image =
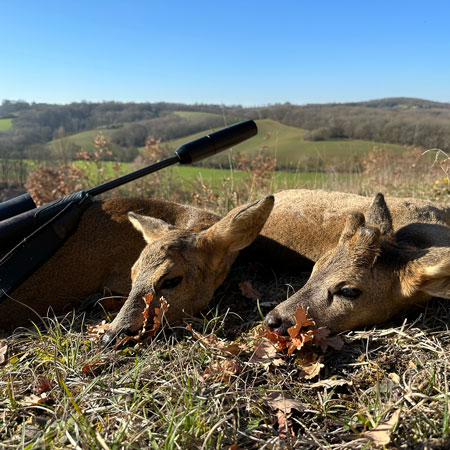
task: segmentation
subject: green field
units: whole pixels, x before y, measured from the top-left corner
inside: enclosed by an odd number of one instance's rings
[[[308,170],[315,170],[314,161],[322,160],[332,164],[336,162],[348,161],[349,159],[364,155],[376,148],[383,149],[393,152],[402,152],[408,148],[400,145],[358,140],[342,139],[335,139],[323,141],[303,141],[305,130],[284,125],[278,122],[268,119],[256,120],[258,127],[258,135],[234,147],[234,151],[250,156],[262,151],[266,154],[277,158],[277,165],[281,168],[289,167],[295,170],[302,170],[302,166],[308,161]],[[107,129],[94,129],[69,136],[65,139],[88,151],[92,151],[94,138],[100,131],[109,139],[115,130]],[[215,130],[204,130],[204,131],[166,142],[168,146],[172,151],[185,143],[209,133]],[[174,113],[184,118],[205,117],[211,116],[211,113],[182,111],[178,111]],[[228,158],[226,154],[222,154],[209,159],[208,162],[225,165]],[[113,152],[120,148],[112,143],[111,148]],[[55,139],[52,143],[58,143]]]
[[[240,170],[218,169],[176,165],[160,171],[172,179],[182,190],[189,191],[193,191],[198,187],[200,182],[204,184],[218,193],[223,189],[224,184],[234,183],[239,185],[245,182],[250,182],[252,177],[252,173]],[[313,173],[309,172],[297,173],[278,171],[272,173],[270,183],[273,191],[292,188],[320,188],[325,187],[336,179],[336,175],[332,175],[324,173]],[[129,173],[137,169],[137,167],[129,163],[121,163],[121,170],[117,173],[113,168],[114,162],[103,162],[104,171],[103,175],[105,179],[109,179]],[[100,182],[97,176],[96,164],[83,161],[77,161],[76,164],[80,167],[88,171],[89,186],[93,186]],[[361,175],[338,174],[339,180],[348,180],[352,177],[358,177]],[[152,177],[152,174],[145,176],[148,178]]]
[[[12,118],[7,118],[3,119],[0,119],[0,132],[8,130],[12,125]]]
[[[213,117],[217,117],[219,115],[218,114],[206,112],[196,111],[174,111],[174,114],[180,117],[188,119],[200,119]]]
[[[101,132],[109,141],[111,136],[116,130],[112,129],[93,129],[90,130],[74,134],[63,138],[76,145],[89,152],[93,149],[93,142],[96,136]],[[58,144],[59,139],[55,139],[51,141],[50,140],[49,145]],[[116,146],[114,144],[110,146],[113,151]]]
[[[263,149],[265,153],[275,156],[279,164],[288,165],[295,168],[298,162],[307,157],[338,158],[366,154],[375,148],[380,148],[395,152],[405,151],[405,146],[358,140],[342,139],[338,139],[312,142],[303,140],[304,130],[284,125],[272,120],[265,119],[256,121],[259,130],[257,135],[251,139],[240,144],[233,149],[238,153],[253,154]],[[214,130],[205,130],[204,132],[198,133],[168,142],[170,148],[175,149],[182,144],[189,141],[197,138]]]

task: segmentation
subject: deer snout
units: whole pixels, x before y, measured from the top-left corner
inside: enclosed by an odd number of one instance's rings
[[[110,332],[106,332],[103,336],[101,340],[101,343],[105,346],[110,346],[114,345],[119,341],[123,339],[127,336],[134,336],[136,333],[130,330],[119,330],[121,331]]]
[[[264,321],[265,325],[269,327],[271,331],[279,333],[280,335],[287,336],[288,334],[288,329],[295,324],[289,319],[284,317],[275,309],[268,313]]]

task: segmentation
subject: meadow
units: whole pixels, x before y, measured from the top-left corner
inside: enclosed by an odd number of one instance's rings
[[[12,120],[11,118],[6,118],[4,119],[0,119],[0,132],[8,130],[11,128]]]
[[[331,165],[335,164],[343,159],[347,161],[351,158],[361,158],[375,148],[382,149],[394,153],[405,152],[406,148],[400,145],[349,139],[333,139],[312,142],[303,140],[305,130],[285,125],[270,119],[256,120],[258,128],[258,134],[253,138],[240,144],[234,148],[235,151],[249,156],[254,155],[261,151],[265,154],[273,156],[277,159],[277,167],[297,171],[303,171],[305,166],[314,168],[314,163],[319,169],[325,165]],[[185,142],[195,139],[214,130],[205,130],[205,132],[197,133],[167,142],[168,148],[174,150]],[[220,160],[227,162],[223,156]]]

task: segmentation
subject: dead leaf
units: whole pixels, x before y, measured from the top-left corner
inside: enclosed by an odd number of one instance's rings
[[[314,331],[314,341],[315,345],[319,345],[323,352],[327,351],[328,343],[327,337],[330,335],[330,330],[324,327],[320,327],[315,330]]]
[[[287,346],[289,342],[289,338],[283,336],[278,333],[270,331],[268,328],[261,333],[261,336],[278,345],[276,347],[280,352],[287,348]]]
[[[290,442],[291,438],[295,436],[295,431],[294,433],[293,425],[290,414],[287,414],[280,410],[276,412],[277,425],[276,429],[277,429],[280,439]]]
[[[288,329],[288,332],[291,338],[297,337],[299,333],[301,328],[315,325],[315,322],[311,319],[307,317],[307,312],[300,304],[296,310],[294,314],[295,320],[296,320],[296,324]]]
[[[333,336],[327,338],[327,345],[336,351],[341,351],[344,345],[344,340],[339,336]]]
[[[400,414],[400,410],[396,410],[391,416],[389,420],[381,422],[375,427],[370,430],[370,431],[363,433],[363,436],[367,438],[375,444],[379,446],[386,445],[390,442],[390,438],[392,430],[397,423],[399,419]]]
[[[398,374],[394,373],[389,373],[389,375],[388,375],[391,380],[396,384],[400,384],[400,376]]]
[[[280,410],[286,413],[290,413],[294,409],[302,413],[305,409],[303,402],[298,399],[286,396],[283,392],[272,392],[269,396],[263,397],[263,401],[274,410]]]
[[[308,342],[312,341],[314,338],[314,334],[313,330],[307,330],[309,331],[299,333],[297,337],[292,337],[291,341],[288,346],[288,354],[292,354],[295,350],[299,350]]]
[[[39,395],[33,394],[32,394],[23,398],[23,401],[21,402],[23,406],[33,406],[45,404],[46,405],[51,404],[55,401],[54,400],[51,396],[48,396],[45,392]]]
[[[51,380],[45,376],[39,376],[37,380],[37,384],[36,389],[38,394],[41,394],[51,389],[55,384],[56,383],[52,380]]]
[[[301,375],[306,379],[311,379],[317,376],[320,372],[320,369],[324,366],[321,364],[322,358],[315,354],[311,355],[307,355],[306,354],[307,358],[298,361],[302,369]]]
[[[6,360],[7,347],[7,342],[5,341],[1,341],[0,344],[0,365],[1,365],[5,364]]]
[[[252,363],[263,364],[267,369],[270,365],[277,366],[281,366],[287,363],[282,359],[277,357],[277,349],[271,341],[264,337],[256,346],[254,352],[248,361]]]
[[[97,376],[108,366],[107,361],[92,361],[94,362],[89,362],[83,365],[82,369],[82,373],[85,375],[93,376]]]
[[[273,392],[271,395],[262,398],[266,404],[276,411],[275,415],[276,419],[276,428],[281,439],[288,440],[295,435],[291,418],[293,409],[299,412],[303,412],[305,408],[303,404],[300,400],[285,396],[284,392]]]
[[[243,296],[246,297],[255,301],[259,300],[261,298],[261,294],[254,288],[253,287],[250,281],[243,281],[238,284],[239,287]]]
[[[349,385],[353,384],[349,381],[342,379],[325,379],[312,384],[311,387],[314,388],[324,387],[328,389],[338,386]]]
[[[115,350],[122,348],[126,344],[130,342],[135,343],[139,343],[154,336],[158,328],[160,327],[162,319],[169,307],[167,301],[161,296],[159,300],[160,306],[154,308],[154,315],[152,318],[152,325],[150,329],[147,329],[148,321],[150,317],[150,309],[153,299],[153,294],[146,294],[143,298],[146,305],[142,314],[144,319],[142,327],[135,336],[127,336],[119,340],[114,347]]]
[[[210,364],[204,371],[202,377],[202,381],[207,381],[214,380],[226,383],[229,383],[232,377],[241,374],[242,369],[239,363],[235,360],[231,358],[224,359],[218,360]]]
[[[192,333],[194,337],[205,345],[212,348],[235,355],[239,354],[240,351],[245,349],[243,344],[233,343],[229,343],[221,340],[214,334],[204,335],[194,330],[190,324],[186,325],[186,329]]]
[[[110,325],[110,324],[104,320],[100,323],[95,325],[90,326],[89,324],[87,327],[87,331],[88,335],[89,335],[97,340],[102,338],[105,333],[108,329]]]

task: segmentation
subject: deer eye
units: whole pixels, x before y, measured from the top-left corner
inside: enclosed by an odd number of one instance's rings
[[[343,297],[350,300],[354,300],[358,298],[361,295],[362,291],[358,289],[354,288],[343,288],[334,294]]]
[[[181,282],[183,278],[182,276],[177,276],[179,277],[176,277],[164,280],[161,286],[161,289],[172,289],[179,285]]]

